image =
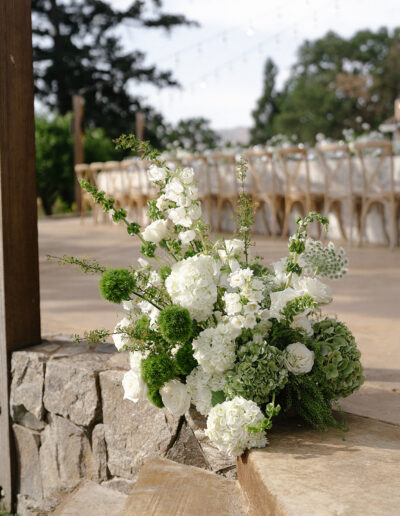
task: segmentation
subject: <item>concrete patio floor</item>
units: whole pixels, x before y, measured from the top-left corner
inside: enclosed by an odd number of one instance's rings
[[[94,257],[102,264],[113,266],[125,266],[136,263],[140,245],[138,239],[129,237],[122,226],[110,225],[94,225],[89,218],[83,224],[76,218],[44,219],[39,221],[42,327],[43,335],[83,333],[85,329],[102,328],[112,328],[121,316],[117,308],[102,299],[98,290],[98,276],[84,275],[71,266],[61,266],[46,259],[46,254],[61,255],[68,254],[80,257]],[[332,283],[334,301],[327,309],[327,314],[337,314],[339,318],[348,324],[355,336],[363,355],[363,361],[371,380],[384,378],[386,382],[399,381],[400,361],[400,248],[394,251],[381,247],[346,247],[350,262],[350,269],[347,277]],[[257,254],[264,256],[264,264],[269,264],[284,255],[287,250],[287,243],[282,240],[273,240],[263,236],[256,236]]]

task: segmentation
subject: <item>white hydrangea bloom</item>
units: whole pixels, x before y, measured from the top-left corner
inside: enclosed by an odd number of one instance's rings
[[[204,255],[197,255],[175,263],[172,267],[171,273],[166,280],[165,285],[173,303],[188,309],[192,318],[198,321],[204,321],[212,314],[213,306],[217,299],[217,287],[219,275],[219,266],[212,257]]]
[[[221,373],[233,367],[234,362],[236,357],[235,352],[235,339],[237,335],[230,323],[220,322],[216,328],[208,328],[202,331],[196,339],[192,343],[194,351],[194,357],[207,373],[212,373],[217,372]]]
[[[189,389],[190,395],[191,393],[192,402],[195,406],[197,411],[203,415],[206,417],[212,408],[212,390],[213,392],[224,390],[225,382],[225,375],[220,373],[208,374],[201,366],[197,366],[186,378],[186,383]]]
[[[302,343],[297,342],[287,346],[284,355],[284,363],[286,368],[295,375],[307,373],[311,371],[314,363],[314,352],[310,350]]]
[[[208,416],[206,434],[215,445],[222,451],[234,456],[239,456],[247,449],[266,446],[267,440],[264,432],[256,433],[252,433],[247,430],[247,426],[255,426],[262,421],[264,416],[256,403],[239,396],[230,401],[226,401],[213,407]]]
[[[172,414],[177,415],[182,415],[189,409],[191,400],[190,394],[187,385],[183,383],[176,379],[173,379],[165,384],[159,391],[164,405]]]
[[[156,220],[147,226],[143,232],[142,231],[142,236],[144,240],[152,242],[157,244],[162,240],[168,237],[168,222],[165,220]]]
[[[126,334],[122,333],[118,333],[119,330],[123,330],[123,329],[131,324],[131,320],[125,317],[122,320],[117,323],[114,329],[113,340],[116,347],[119,352],[125,345],[129,345],[130,341],[129,337]]]
[[[134,352],[129,352],[129,357],[130,369],[134,371],[139,372],[141,371],[141,364],[142,360],[146,358],[148,356],[149,352],[149,351],[144,352],[138,351],[132,351]]]

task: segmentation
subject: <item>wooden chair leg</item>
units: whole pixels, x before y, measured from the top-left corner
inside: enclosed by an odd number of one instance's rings
[[[391,245],[391,240],[392,240],[388,233],[386,225],[385,214],[385,206],[383,202],[380,202],[376,204],[376,205],[381,218],[382,223],[383,233],[387,242],[390,247]]]
[[[289,221],[293,203],[292,201],[285,200],[285,208],[284,219],[283,223],[282,236],[284,237],[288,236],[289,230]]]
[[[340,201],[337,201],[334,206],[339,225],[340,231],[344,240],[347,242],[348,240],[344,226],[342,214],[342,205]],[[350,231],[351,233],[351,229],[350,227]]]

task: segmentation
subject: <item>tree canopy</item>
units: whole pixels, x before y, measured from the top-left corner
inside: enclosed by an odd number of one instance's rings
[[[162,9],[162,0],[134,0],[126,10],[116,9],[104,0],[32,0],[32,16],[35,86],[35,95],[46,107],[63,115],[71,110],[72,94],[82,93],[85,99],[85,122],[93,127],[104,127],[108,135],[112,137],[134,129],[136,111],[140,109],[146,113],[149,118],[156,116],[154,111],[131,93],[130,86],[134,81],[147,82],[161,87],[178,84],[169,70],[159,70],[156,66],[145,64],[145,54],[141,50],[125,51],[120,41],[121,27],[125,24],[134,27],[160,28],[169,31],[178,26],[195,24],[182,15],[166,13]],[[157,143],[156,135],[145,135]]]
[[[363,30],[346,39],[333,32],[328,32],[324,37],[314,41],[305,41],[299,48],[296,62],[287,81],[280,92],[275,91],[276,66],[268,59],[265,71],[263,92],[256,109],[253,113],[254,121],[252,136],[253,143],[265,143],[269,135],[280,132],[289,135],[297,133],[302,141],[313,141],[317,133],[321,132],[332,138],[341,138],[343,128],[351,128],[360,133],[362,124],[367,123],[373,129],[377,129],[380,123],[393,114],[393,104],[400,91],[400,27],[390,31],[386,28],[382,28],[377,31]]]

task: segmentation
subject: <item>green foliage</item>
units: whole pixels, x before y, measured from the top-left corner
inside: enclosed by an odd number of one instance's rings
[[[313,143],[317,134],[322,133],[336,140],[342,139],[342,131],[344,127],[353,129],[358,135],[363,131],[362,124],[367,122],[374,131],[385,119],[393,116],[393,104],[398,95],[398,86],[400,79],[400,71],[397,65],[400,59],[400,27],[390,31],[386,28],[381,28],[376,31],[366,30],[359,31],[349,38],[344,38],[333,32],[313,41],[306,40],[300,46],[297,53],[297,60],[286,83],[280,91],[276,91],[275,82],[277,70],[274,64],[268,59],[265,66],[263,92],[253,113],[254,124],[251,130],[252,143],[265,143],[271,134],[282,133],[290,137],[294,132],[302,141]]]
[[[248,169],[248,163],[241,157],[237,170],[237,176],[240,187],[235,217],[235,224],[236,228],[235,232],[235,236],[244,242],[244,251],[246,264],[248,263],[249,253],[249,247],[252,245],[251,240],[251,229],[254,224],[257,204],[253,202],[250,194],[246,190],[245,185]]]
[[[131,294],[133,293],[135,282],[133,275],[126,269],[108,269],[103,274],[98,285],[102,296],[108,301],[118,304],[125,300],[126,301],[130,300]]]
[[[106,267],[100,265],[95,259],[85,258],[77,258],[72,256],[64,255],[61,257],[51,255],[47,255],[47,260],[57,260],[59,265],[68,265],[66,264],[74,265],[80,270],[84,273],[89,274],[101,274],[106,271]]]
[[[173,344],[180,343],[184,343],[188,341],[192,334],[192,322],[188,309],[173,305],[167,307],[160,312],[158,319],[158,323],[160,332],[167,342]]]
[[[112,139],[107,136],[103,127],[98,127],[96,128],[86,128],[84,135],[84,155],[85,163],[114,161],[119,161],[124,157],[124,153],[116,149]]]
[[[194,351],[191,343],[188,342],[182,346],[177,352],[175,356],[175,367],[178,374],[188,376],[191,372],[198,364],[196,360],[193,355],[194,355]]]
[[[71,124],[71,116],[68,114],[64,116],[58,115],[52,118],[41,116],[36,117],[35,122],[36,157],[38,194],[41,199],[43,208],[47,216],[50,215],[55,201],[59,197],[71,207],[74,197],[74,180],[73,157],[73,149],[71,132],[70,128]]]
[[[272,324],[267,337],[266,338],[270,345],[274,346],[281,350],[285,350],[288,345],[297,342],[303,342],[305,338],[305,331],[300,328],[291,328],[285,320],[279,321],[273,318]]]
[[[208,149],[215,149],[220,143],[220,137],[210,126],[210,121],[202,117],[198,117],[196,118],[192,118],[180,120],[175,126],[166,126],[162,140],[163,146],[173,151],[175,148],[182,148],[191,153],[202,152]]]
[[[157,354],[159,355],[152,354],[141,362],[142,377],[149,387],[159,389],[167,382],[176,377],[174,363],[172,359],[166,354]]]
[[[141,253],[145,256],[149,258],[154,258],[155,256],[155,251],[157,247],[157,246],[155,243],[151,242],[144,242],[144,243],[141,247]]]
[[[152,387],[148,388],[147,397],[148,399],[152,404],[158,408],[163,408],[164,406],[160,393],[158,388],[150,388]]]
[[[332,242],[329,242],[327,246],[324,246],[321,241],[316,241],[309,239],[306,243],[305,250],[302,256],[306,264],[303,268],[306,274],[319,276],[320,277],[326,277],[330,279],[338,279],[343,277],[348,271],[347,269],[348,261],[343,248],[339,248],[337,252],[335,246]]]
[[[62,0],[32,0],[33,49],[36,97],[48,108],[64,114],[71,109],[71,100],[73,95],[79,92],[85,97],[85,121],[89,127],[99,127],[104,126],[107,134],[112,137],[134,128],[136,111],[141,110],[145,115],[147,120],[146,129],[147,135],[155,144],[159,143],[156,129],[162,121],[161,117],[143,103],[141,97],[132,95],[130,85],[133,80],[161,87],[178,85],[170,71],[159,70],[153,64],[147,65],[143,51],[133,49],[126,51],[122,44],[123,27],[128,24],[143,28],[172,30],[174,27],[192,25],[183,15],[166,13],[162,8],[162,1],[150,2],[135,1],[122,10],[105,1],[99,0],[89,2]]]
[[[226,397],[224,391],[220,390],[222,391],[212,391],[211,396],[211,403],[213,407],[217,405],[218,404],[223,403],[226,399]]]
[[[164,282],[171,273],[171,267],[166,265],[167,266],[164,266],[160,267],[159,272],[161,278]]]
[[[260,405],[267,403],[272,394],[279,392],[287,382],[288,373],[284,365],[283,353],[277,348],[270,345],[265,342],[255,341],[250,341],[238,347],[237,354],[237,361],[234,366],[233,370],[227,372],[225,390],[228,399],[232,399],[236,396],[240,396],[253,401]]]
[[[254,433],[264,432],[272,428],[272,418],[278,415],[281,409],[280,405],[275,405],[275,395],[273,395],[272,401],[267,404],[265,408],[265,412],[266,416],[257,426],[251,426],[247,427],[247,431]]]
[[[327,318],[313,325],[314,333],[310,346],[313,350],[315,354],[315,360],[312,375],[314,380],[325,395],[329,399],[335,400],[349,395],[356,390],[360,388],[365,379],[362,366],[360,360],[360,352],[357,348],[355,340],[352,334],[345,324],[334,319]]]

